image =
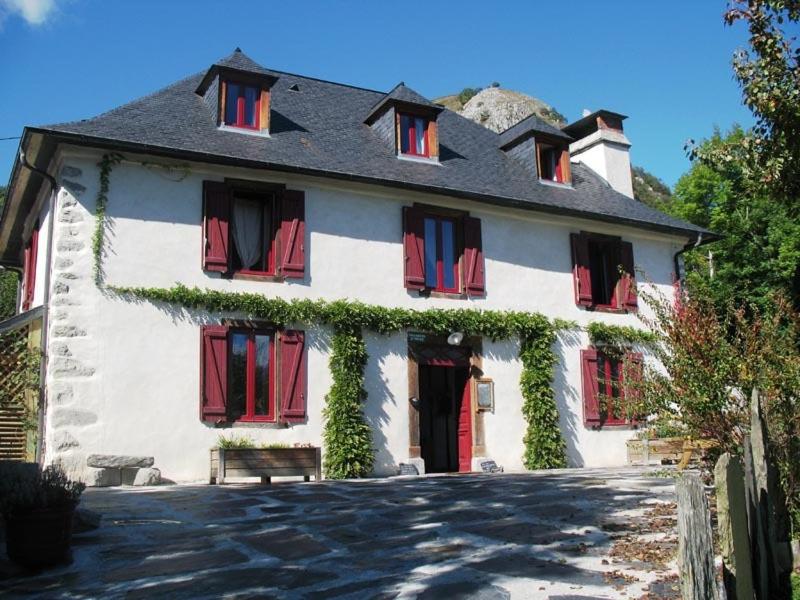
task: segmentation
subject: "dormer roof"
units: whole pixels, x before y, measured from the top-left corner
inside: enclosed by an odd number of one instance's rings
[[[403,110],[433,117],[439,114],[445,108],[432,102],[404,84],[404,82],[400,82],[389,92],[384,95],[371,109],[365,120],[366,123],[370,123],[383,112],[386,106],[393,105]]]
[[[562,139],[567,143],[573,141],[572,137],[566,133],[543,120],[534,114],[531,115],[499,134],[501,148],[505,149],[529,137],[534,136],[538,133],[553,137]]]
[[[237,47],[233,53],[215,62],[208,70],[196,90],[196,93],[202,96],[218,74],[223,72],[242,75],[248,78],[255,78],[259,80],[264,88],[269,88],[277,81],[278,77],[261,65],[243,53],[241,49]]]

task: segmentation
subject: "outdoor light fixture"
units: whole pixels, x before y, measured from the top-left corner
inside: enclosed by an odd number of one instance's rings
[[[464,336],[463,332],[454,332],[449,335],[446,342],[450,345],[456,346],[460,345],[463,340]]]

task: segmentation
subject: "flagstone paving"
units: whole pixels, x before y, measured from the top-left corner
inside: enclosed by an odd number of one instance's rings
[[[678,598],[674,583],[674,563],[637,550],[639,542],[655,542],[670,555],[675,543],[674,480],[636,469],[572,470],[529,473],[425,477],[314,483],[240,484],[222,486],[176,485],[151,488],[95,488],[86,491],[81,506],[103,514],[100,528],[75,535],[72,563],[37,574],[21,574],[7,563],[0,565],[0,591],[9,597],[78,598],[445,598],[590,600],[594,598]]]

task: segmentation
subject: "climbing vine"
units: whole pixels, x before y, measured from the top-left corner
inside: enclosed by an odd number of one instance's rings
[[[112,168],[122,160],[122,155],[115,153],[106,153],[97,165],[100,169],[98,194],[96,198],[95,213],[95,229],[92,241],[92,246],[94,261],[94,278],[97,285],[102,285],[104,277],[102,266],[102,260],[104,252],[104,246],[106,222],[106,211],[108,200],[109,185]]]
[[[587,326],[587,330],[591,344],[597,346],[622,347],[635,344],[644,345],[652,344],[656,342],[658,338],[652,331],[638,329],[631,326],[621,326],[611,325],[599,322],[592,322]]]
[[[323,412],[325,422],[323,436],[326,449],[324,467],[326,477],[333,479],[360,477],[368,475],[371,471],[374,459],[371,430],[364,417],[362,405],[368,396],[364,387],[364,371],[368,357],[361,329],[336,327],[333,337],[329,363],[333,384],[325,398],[326,402]]]
[[[552,387],[553,369],[556,362],[556,357],[552,349],[555,339],[555,334],[552,328],[542,324],[537,332],[530,332],[521,340],[520,357],[523,366],[520,381],[523,403],[522,410],[528,426],[524,437],[524,464],[527,469],[539,469],[562,468],[567,466],[565,444],[559,428],[559,416]]]

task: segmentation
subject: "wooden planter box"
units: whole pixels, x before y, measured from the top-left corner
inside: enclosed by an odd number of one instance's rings
[[[216,448],[210,449],[210,484],[224,484],[227,477],[260,477],[262,483],[269,483],[272,476],[303,476],[307,482],[312,474],[318,483],[321,479],[321,449],[317,447],[298,447],[296,448],[270,448],[266,449],[246,448],[234,448],[228,449]]]

